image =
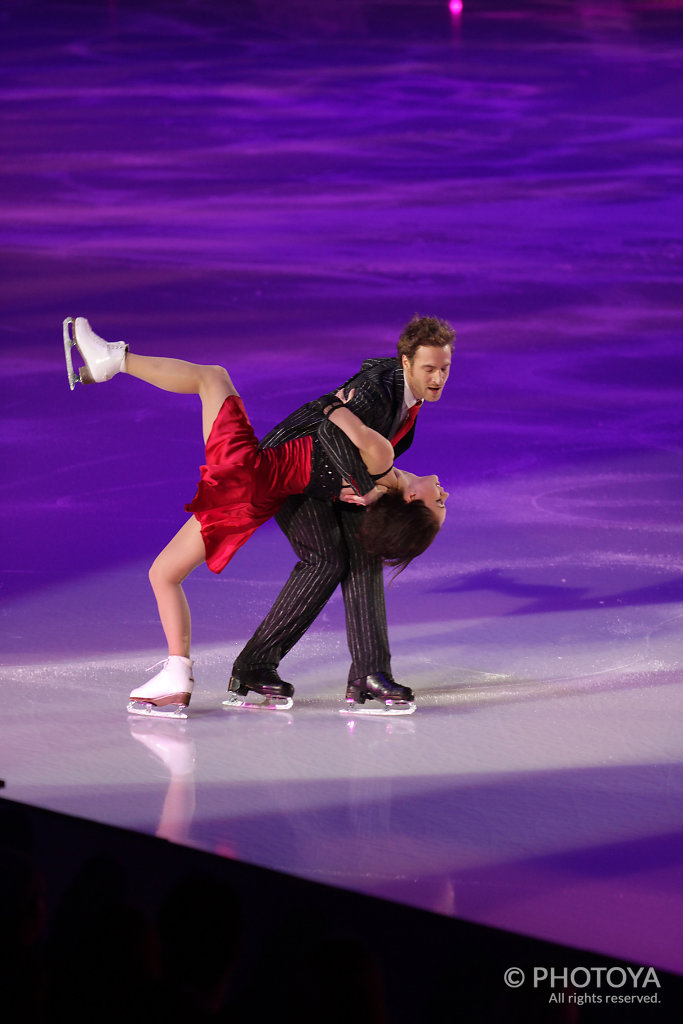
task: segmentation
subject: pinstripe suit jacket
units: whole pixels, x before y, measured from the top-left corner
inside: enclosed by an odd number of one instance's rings
[[[388,438],[392,437],[400,423],[404,391],[404,376],[401,364],[397,357],[366,359],[358,372],[341,385],[347,395],[353,388],[354,396],[346,406],[366,424]],[[260,447],[271,447],[292,439],[309,435],[316,435],[336,469],[345,479],[350,480],[355,490],[361,495],[367,493],[374,485],[357,449],[342,431],[323,417],[318,404],[311,402],[299,408],[266,435],[260,443]],[[414,434],[414,426],[396,446],[395,455],[399,455],[411,445]]]

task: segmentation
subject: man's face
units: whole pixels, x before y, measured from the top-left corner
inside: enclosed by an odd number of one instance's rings
[[[411,363],[406,355],[402,356],[402,360],[406,381],[415,398],[430,402],[434,402],[439,400],[450,371],[451,359],[451,352],[450,347],[421,346],[417,348]]]

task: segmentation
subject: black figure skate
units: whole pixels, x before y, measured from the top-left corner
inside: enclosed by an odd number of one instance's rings
[[[408,687],[397,684],[392,678],[381,673],[367,675],[360,679],[349,682],[346,692],[346,707],[340,709],[341,713],[357,715],[373,715],[378,717],[414,714],[416,707],[412,690]]]
[[[244,672],[234,673],[230,680],[227,699],[222,702],[225,707],[236,709],[288,711],[293,705],[294,686],[282,680],[273,668],[257,668]],[[263,700],[249,698],[249,692],[259,695]]]

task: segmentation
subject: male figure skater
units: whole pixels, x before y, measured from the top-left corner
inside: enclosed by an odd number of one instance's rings
[[[393,681],[391,670],[381,558],[369,555],[356,538],[362,509],[343,501],[322,501],[302,495],[289,498],[275,519],[300,558],[271,609],[235,661],[228,691],[244,696],[250,689],[270,698],[293,692],[292,687],[278,676],[278,664],[313,622],[341,582],[351,663],[345,698],[354,711],[379,714],[414,711],[412,690]],[[367,359],[358,373],[341,386],[346,397],[354,390],[347,407],[371,427],[391,440],[397,457],[412,444],[417,412],[422,404],[438,402],[448,378],[455,332],[449,324],[435,317],[414,317],[400,336],[397,358]],[[321,425],[320,403],[307,403],[269,432],[260,444],[266,447],[310,433]],[[352,487],[359,496],[371,495],[375,484],[358,458]],[[346,474],[349,452],[336,465]]]

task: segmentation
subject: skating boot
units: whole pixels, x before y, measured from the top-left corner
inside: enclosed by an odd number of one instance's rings
[[[123,369],[128,346],[123,341],[108,343],[94,333],[86,319],[81,317],[74,318],[68,317],[63,322],[64,347],[69,385],[72,391],[78,381],[83,383],[102,382],[108,380]],[[73,368],[71,349],[76,346],[85,363],[77,373]]]
[[[274,669],[262,667],[233,674],[230,680],[227,699],[221,703],[227,708],[242,708],[252,710],[289,710],[293,705],[294,686],[282,680]],[[264,700],[260,701],[248,697],[250,691],[261,696]]]
[[[146,683],[131,692],[127,709],[130,713],[167,718],[187,718],[186,709],[190,701],[194,682],[192,674],[192,660],[181,656],[169,656],[161,671]]]
[[[374,673],[348,683],[346,693],[346,707],[339,710],[344,714],[386,716],[391,715],[408,715],[414,713],[416,707],[412,690],[408,687],[397,684],[391,677],[380,673]]]

